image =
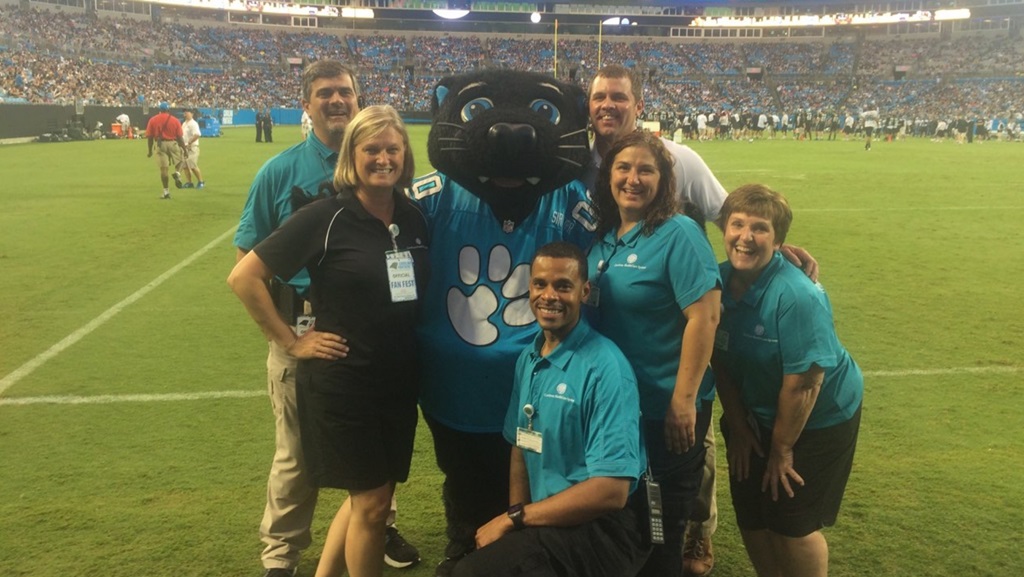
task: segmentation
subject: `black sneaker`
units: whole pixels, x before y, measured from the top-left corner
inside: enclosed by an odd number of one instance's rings
[[[269,568],[264,572],[263,577],[295,577],[296,569],[276,568]]]
[[[421,560],[417,549],[403,538],[396,527],[390,526],[386,528],[385,539],[385,550],[384,561],[388,566],[401,569],[413,566]]]
[[[180,176],[180,173],[176,171],[172,175],[175,185],[177,188],[181,189],[183,186]]]
[[[465,554],[452,557],[448,557],[437,566],[435,570],[435,577],[449,577],[457,564],[461,559],[465,557]]]

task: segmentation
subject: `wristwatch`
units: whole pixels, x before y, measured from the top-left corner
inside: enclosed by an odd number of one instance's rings
[[[524,513],[524,503],[518,503],[511,506],[508,510],[507,515],[513,521],[514,529],[519,530],[525,528]]]

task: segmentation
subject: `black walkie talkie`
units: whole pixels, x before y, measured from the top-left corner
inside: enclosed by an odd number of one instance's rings
[[[664,544],[664,537],[663,514],[661,491],[659,483],[653,480],[652,475],[647,475],[646,480],[647,500],[650,525],[650,539],[652,544],[659,545]]]

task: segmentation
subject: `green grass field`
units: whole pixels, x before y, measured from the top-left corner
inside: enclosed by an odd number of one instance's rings
[[[300,138],[295,127],[277,127],[275,144],[254,144],[251,129],[227,129],[220,139],[203,139],[202,162],[207,189],[174,191],[172,201],[160,201],[157,171],[142,140],[0,146],[0,415],[0,574],[19,576],[259,576],[258,533],[273,442],[271,412],[265,393],[265,342],[223,280],[234,263],[232,236],[254,172],[268,157]],[[801,142],[787,141],[694,144],[729,190],[748,182],[763,182],[788,195],[796,215],[789,242],[808,248],[822,264],[821,280],[831,294],[840,337],[866,373],[866,395],[858,456],[837,526],[827,531],[833,576],[1016,576],[1024,572],[1021,541],[1024,512],[1024,309],[1018,300],[1024,283],[1024,244],[1018,231],[1024,216],[1024,145],[1008,143],[957,145],[917,141],[878,144],[867,154],[859,142]],[[427,428],[420,426],[411,482],[399,487],[399,526],[424,556],[422,565],[407,571],[386,570],[386,575],[431,576],[444,546],[439,482]],[[726,482],[719,484],[720,526],[715,538],[718,577],[753,575],[734,525]],[[338,491],[324,491],[316,519],[314,540],[299,574],[312,575],[328,522],[343,497]],[[425,127],[412,127],[420,173],[426,172]],[[725,476],[724,448],[719,454],[720,475]]]

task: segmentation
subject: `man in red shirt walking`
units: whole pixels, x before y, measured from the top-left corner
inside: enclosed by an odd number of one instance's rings
[[[186,155],[187,151],[184,143],[182,126],[179,120],[168,112],[169,106],[167,102],[160,102],[159,107],[160,112],[148,120],[146,131],[148,143],[148,157],[153,157],[154,141],[157,146],[157,155],[163,189],[160,199],[170,199],[169,186],[169,167],[177,165],[180,155]],[[174,172],[175,182],[180,187],[180,183],[177,172]]]

